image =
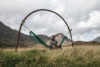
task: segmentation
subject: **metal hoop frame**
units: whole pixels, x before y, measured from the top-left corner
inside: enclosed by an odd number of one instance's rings
[[[18,51],[18,48],[20,44],[19,43],[20,37],[20,33],[23,25],[27,19],[28,17],[37,12],[44,11],[53,13],[59,17],[61,20],[62,18],[62,20],[66,25],[69,31],[71,39],[72,47],[73,45],[73,43],[71,30],[66,20],[58,13],[54,11],[47,9],[38,9],[36,10],[35,10],[31,12],[27,15],[25,17],[22,21],[20,25],[20,26],[17,37],[17,42],[16,46],[15,51]]]

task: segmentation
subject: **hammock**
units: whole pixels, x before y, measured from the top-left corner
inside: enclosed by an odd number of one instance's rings
[[[32,40],[34,40],[34,36],[39,42],[40,43],[44,46],[48,48],[52,48],[44,42],[41,38],[37,36],[34,32],[30,31],[29,34],[30,32],[30,36]],[[64,37],[61,41],[61,42],[59,46],[61,48],[65,38]]]

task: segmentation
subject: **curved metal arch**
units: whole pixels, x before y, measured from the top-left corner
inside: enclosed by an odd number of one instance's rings
[[[17,52],[17,49],[19,46],[20,35],[20,31],[21,31],[23,25],[27,19],[28,17],[37,12],[41,11],[45,11],[53,13],[62,19],[63,21],[66,25],[69,31],[71,39],[72,45],[73,47],[73,43],[71,30],[65,19],[58,13],[54,11],[47,9],[38,9],[36,10],[35,10],[29,13],[22,21],[20,25],[20,27],[18,33],[17,41],[16,50]]]

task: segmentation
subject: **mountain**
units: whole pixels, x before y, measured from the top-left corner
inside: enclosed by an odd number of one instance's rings
[[[18,32],[14,30],[11,29],[3,24],[4,23],[0,21],[0,47],[15,47],[17,38],[17,34]],[[29,38],[29,37],[23,34],[20,35],[23,36],[27,39]],[[20,43],[22,43],[21,41]]]
[[[17,37],[18,31],[13,30],[10,28],[4,25],[2,21],[0,21],[0,47],[15,47],[16,45]],[[32,40],[29,36],[22,33],[21,32],[20,39],[20,46],[23,47],[29,47],[34,45],[35,44],[39,43],[34,37],[34,40]],[[37,35],[44,40],[47,40],[49,37],[45,35]]]
[[[93,40],[93,41],[100,42],[100,37],[98,37]]]

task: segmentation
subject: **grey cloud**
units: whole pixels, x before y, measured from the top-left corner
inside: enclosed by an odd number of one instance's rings
[[[86,28],[81,28],[79,24],[82,22],[87,23],[88,25],[88,21],[90,18],[89,14],[93,12],[94,11],[100,11],[100,0],[48,0],[50,1],[46,0],[9,0],[11,1],[7,0],[0,0],[0,20],[4,22],[4,24],[8,25],[9,26],[14,29],[18,29],[22,19],[30,12],[36,9],[42,8],[51,9],[61,14],[68,22],[68,23],[72,29],[74,39],[77,40],[77,37],[81,36],[82,36],[82,39],[90,39],[88,38],[83,37],[85,36],[89,33],[88,32],[92,33],[95,29],[96,31],[95,35],[96,34],[98,34],[99,28],[99,26],[98,26],[94,28],[90,27]],[[39,14],[41,14],[41,15],[37,17],[37,18],[32,21],[34,21],[33,25],[34,26],[26,24],[28,25],[26,26],[31,26],[29,27],[33,29],[31,30],[35,30],[37,33],[41,33],[43,32],[47,34],[58,32],[64,32],[62,33],[66,34],[65,31],[66,30],[62,31],[62,30],[66,28],[65,27],[60,19],[56,19],[58,18],[54,15],[53,16],[49,13],[50,14],[45,15],[40,12]],[[60,25],[56,23],[54,22],[61,22]],[[31,17],[29,21],[28,19],[27,22],[31,22]],[[47,23],[43,24],[45,21],[45,19]],[[93,35],[95,34],[91,34],[91,36]],[[93,37],[90,38],[93,39],[94,35]],[[48,25],[50,26],[45,26]],[[99,24],[98,22],[97,24]],[[54,25],[55,23],[55,27]],[[81,41],[81,37],[80,38]],[[39,31],[41,32],[38,32]]]

